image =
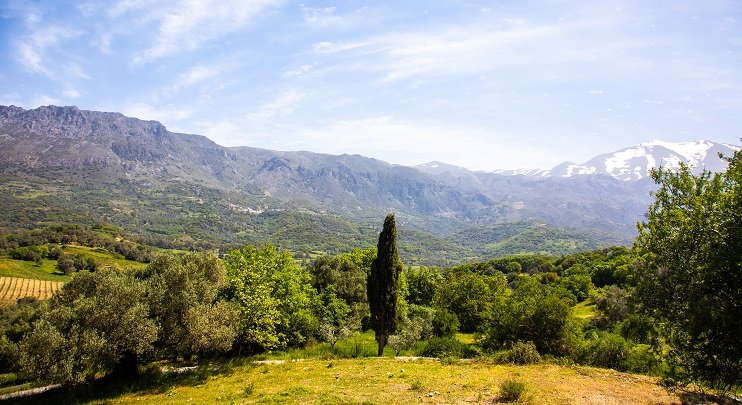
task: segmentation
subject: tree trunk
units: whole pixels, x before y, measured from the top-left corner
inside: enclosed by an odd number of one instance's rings
[[[112,371],[111,375],[114,379],[127,381],[132,379],[137,376],[138,372],[138,367],[137,354],[131,350],[127,350],[122,353],[120,361],[116,365]]]
[[[386,344],[386,336],[383,335],[379,337],[378,344],[378,355],[380,358],[383,354],[383,351]]]

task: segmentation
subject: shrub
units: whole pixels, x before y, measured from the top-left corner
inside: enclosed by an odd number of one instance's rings
[[[454,357],[461,358],[464,352],[464,344],[463,344],[455,339],[446,337],[429,339],[427,343],[419,355],[426,357],[435,357],[439,358],[450,357]]]
[[[628,361],[630,354],[630,345],[623,337],[610,333],[599,333],[592,342],[588,343],[583,354],[584,361],[589,364],[596,366],[615,369],[615,370],[626,371],[628,368]]]
[[[627,365],[628,371],[646,374],[652,374],[657,372],[659,367],[660,363],[656,355],[652,351],[650,346],[641,344],[643,345],[637,345],[631,348],[630,355],[627,361]]]
[[[482,350],[479,346],[471,345],[464,345],[464,348],[462,353],[462,357],[467,359],[472,358],[482,357],[484,354]]]
[[[433,333],[436,337],[453,337],[459,330],[460,323],[457,316],[448,310],[443,308],[437,308],[432,321]]]
[[[510,363],[522,365],[529,364],[534,364],[541,361],[541,357],[536,348],[535,344],[530,341],[526,342],[518,341],[513,344],[511,348],[505,351],[504,360]]]
[[[524,381],[517,380],[513,379],[509,379],[504,381],[500,385],[500,393],[499,400],[505,402],[518,402],[526,399],[527,385]]]
[[[627,339],[630,339],[637,343],[651,344],[649,345],[657,344],[657,330],[651,319],[647,315],[631,314],[618,325],[618,331],[621,336]]]

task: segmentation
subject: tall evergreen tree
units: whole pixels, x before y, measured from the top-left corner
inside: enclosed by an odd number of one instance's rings
[[[396,239],[397,234],[394,214],[388,214],[385,220],[382,232],[380,234],[377,249],[377,256],[372,265],[367,281],[367,292],[371,315],[371,325],[375,333],[376,340],[378,344],[378,355],[381,356],[389,335],[395,332],[397,325],[397,298],[399,286],[399,279],[403,266],[398,255]]]

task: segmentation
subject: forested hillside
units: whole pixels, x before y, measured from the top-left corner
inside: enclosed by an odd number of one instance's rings
[[[410,242],[401,244],[401,256],[410,264],[452,265],[463,260],[483,259],[492,255],[533,251],[561,254],[616,244],[629,244],[635,233],[634,223],[641,218],[649,201],[650,181],[624,182],[605,175],[545,178],[462,171],[433,173],[354,155],[333,156],[306,152],[281,152],[243,147],[226,149],[201,136],[172,133],[155,121],[143,121],[118,114],[49,106],[31,110],[0,106],[0,201],[5,209],[0,214],[0,227],[29,229],[58,224],[110,224],[125,231],[130,237],[149,245],[197,249],[269,242],[306,256],[313,250],[337,253],[359,246],[373,245],[373,221],[390,211],[397,212],[400,228]],[[492,239],[502,227],[519,232],[500,239]]]

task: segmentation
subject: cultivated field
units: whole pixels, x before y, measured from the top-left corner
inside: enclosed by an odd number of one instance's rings
[[[42,300],[51,297],[51,295],[62,287],[63,282],[55,281],[32,279],[12,277],[0,277],[0,306],[6,306],[15,303],[18,299],[26,297],[35,297]]]

